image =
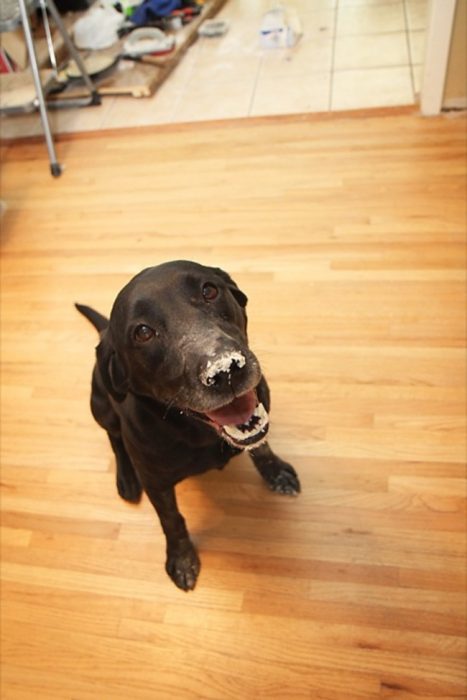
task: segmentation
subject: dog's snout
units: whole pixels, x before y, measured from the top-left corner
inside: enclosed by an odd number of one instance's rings
[[[231,377],[244,367],[246,363],[246,359],[242,352],[237,351],[226,352],[212,360],[208,360],[201,371],[200,376],[201,382],[208,387],[221,384],[226,381],[230,383]]]

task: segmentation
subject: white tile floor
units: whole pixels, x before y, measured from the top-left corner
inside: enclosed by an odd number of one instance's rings
[[[419,89],[427,24],[428,0],[284,0],[284,4],[295,7],[303,25],[303,37],[294,49],[260,49],[258,31],[263,13],[275,5],[274,0],[229,0],[219,15],[230,22],[229,32],[222,38],[197,40],[177,68],[152,98],[106,97],[100,107],[60,111],[51,114],[54,132],[68,132],[216,119],[292,113],[316,112],[415,104]],[[1,119],[2,137],[18,136],[41,133],[39,117],[35,114]]]

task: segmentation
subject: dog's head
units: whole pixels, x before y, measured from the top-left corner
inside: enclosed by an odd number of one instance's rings
[[[166,405],[189,413],[215,427],[226,440],[236,447],[253,448],[263,441],[268,429],[268,416],[263,406],[258,402],[255,390],[261,380],[261,370],[257,359],[248,347],[246,307],[247,298],[225,271],[186,261],[175,261],[144,270],[130,281],[117,296],[111,313],[109,326],[104,332],[97,350],[97,363],[105,386],[116,401],[123,401],[128,392],[151,398]]]

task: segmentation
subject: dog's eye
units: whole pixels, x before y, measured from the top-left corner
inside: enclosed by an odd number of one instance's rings
[[[206,283],[203,287],[202,293],[205,300],[209,302],[215,300],[217,297],[219,292],[217,287],[214,284],[210,283]]]
[[[154,337],[155,331],[151,328],[145,324],[141,324],[136,327],[134,334],[136,340],[143,343],[148,341]]]

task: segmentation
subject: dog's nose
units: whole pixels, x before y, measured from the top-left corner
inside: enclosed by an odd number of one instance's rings
[[[244,367],[246,363],[246,357],[239,351],[232,351],[223,353],[212,360],[207,361],[200,374],[201,381],[204,385],[209,387],[226,383],[231,383],[232,376]]]

